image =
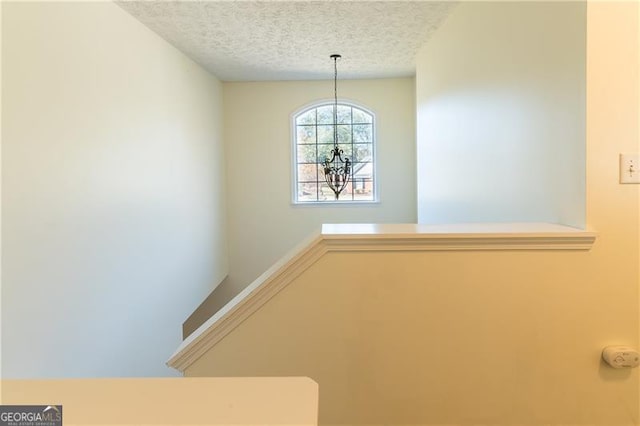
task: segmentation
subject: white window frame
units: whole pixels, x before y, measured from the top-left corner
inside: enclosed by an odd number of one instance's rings
[[[379,203],[379,177],[377,171],[377,118],[374,111],[355,102],[347,100],[340,100],[337,106],[344,106],[356,108],[368,114],[372,117],[372,140],[371,144],[372,152],[372,168],[373,200],[313,200],[309,201],[303,200],[298,200],[298,178],[297,139],[297,125],[296,120],[300,115],[304,114],[313,109],[334,105],[334,100],[323,100],[308,104],[300,108],[290,115],[291,130],[291,177],[291,201],[293,205],[329,206],[348,205],[353,206]]]

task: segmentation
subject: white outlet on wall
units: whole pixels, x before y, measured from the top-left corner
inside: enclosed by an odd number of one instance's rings
[[[620,154],[620,183],[640,183],[640,154]]]

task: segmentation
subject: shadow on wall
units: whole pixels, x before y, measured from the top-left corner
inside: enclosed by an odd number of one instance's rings
[[[206,298],[185,321],[182,326],[182,335],[184,340],[231,300],[241,291],[237,289],[245,287],[238,285],[241,283],[235,283],[231,277],[227,276]]]

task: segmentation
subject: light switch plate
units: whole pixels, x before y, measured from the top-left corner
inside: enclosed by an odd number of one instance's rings
[[[620,184],[635,183],[640,183],[640,154],[620,154]]]

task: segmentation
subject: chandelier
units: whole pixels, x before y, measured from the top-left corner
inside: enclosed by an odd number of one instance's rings
[[[349,159],[345,157],[343,159],[344,151],[338,147],[338,131],[337,108],[337,60],[342,56],[338,54],[334,54],[330,56],[334,61],[334,103],[333,107],[334,143],[334,147],[330,153],[330,157],[325,158],[323,165],[324,174],[327,184],[335,194],[335,199],[338,200],[340,194],[348,184],[351,173],[351,163]]]

